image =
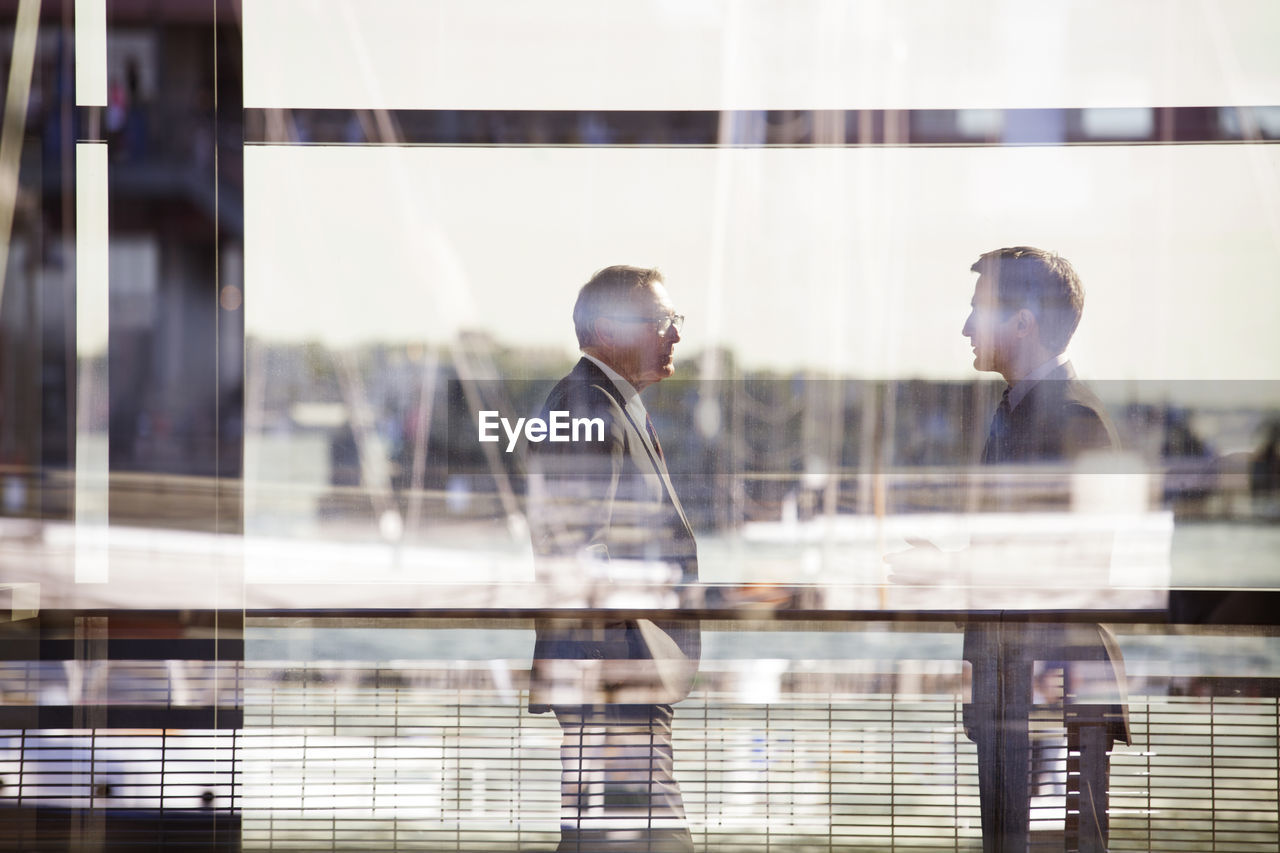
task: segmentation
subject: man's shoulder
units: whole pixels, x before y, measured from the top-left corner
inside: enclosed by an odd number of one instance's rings
[[[588,360],[582,359],[571,372],[557,382],[547,396],[542,413],[544,417],[551,411],[567,411],[573,414],[611,417],[621,413],[621,404],[609,378],[597,367]]]
[[[1119,444],[1116,431],[1103,403],[1089,385],[1072,374],[1061,378],[1050,377],[1037,383],[1027,395],[1028,414],[1036,429],[1048,433],[1057,433],[1069,446],[1079,449],[1118,448]]]
[[[624,412],[621,400],[607,376],[594,365],[584,359],[567,375],[558,381],[548,394],[538,416],[546,422],[569,423],[572,436],[575,423],[581,423],[589,440],[553,441],[530,444],[530,452],[537,458],[585,456],[590,457],[617,452],[628,443],[628,431],[632,429]]]
[[[1105,408],[1101,401],[1088,384],[1075,375],[1069,364],[1034,383],[1023,398],[1029,409],[1044,414],[1060,414],[1067,409],[1088,410],[1105,417]]]
[[[1099,421],[1109,427],[1111,422],[1105,406],[1089,384],[1073,376],[1061,383],[1059,405],[1065,416]]]

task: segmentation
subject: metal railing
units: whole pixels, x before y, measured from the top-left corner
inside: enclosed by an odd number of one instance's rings
[[[461,850],[551,850],[558,836],[559,730],[552,718],[526,713],[531,615],[507,611],[262,611],[228,614],[115,614],[59,614],[7,625],[0,677],[5,722],[0,733],[0,849],[154,849]],[[981,845],[975,753],[960,724],[966,685],[955,619],[988,620],[992,614],[759,613],[699,611],[707,644],[695,693],[676,707],[676,768],[698,850],[971,850]],[[1115,747],[1110,763],[1112,850],[1275,851],[1280,843],[1280,682],[1272,661],[1280,631],[1260,625],[1225,630],[1164,624],[1156,613],[1109,613],[1129,661],[1129,709],[1135,744]],[[1033,707],[1033,843],[1053,844],[1065,822],[1066,744],[1060,704],[1042,696]],[[142,624],[151,632],[168,619],[177,637],[123,636]],[[96,646],[84,638],[84,618],[101,620]],[[1097,619],[1101,614],[1057,614],[1055,618]]]

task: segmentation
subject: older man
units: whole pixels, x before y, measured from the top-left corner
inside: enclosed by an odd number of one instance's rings
[[[551,390],[541,416],[594,424],[569,441],[531,444],[529,517],[539,576],[561,598],[596,607],[619,582],[645,583],[657,603],[689,605],[697,576],[696,543],[670,478],[659,438],[639,393],[671,375],[683,317],[675,313],[658,270],[615,265],[597,272],[580,290],[572,316],[583,359]],[[672,704],[688,695],[701,649],[698,624],[675,620],[548,619],[538,622],[530,694],[532,713],[553,712],[562,729],[562,835],[559,850],[692,851],[682,799],[673,775]]]

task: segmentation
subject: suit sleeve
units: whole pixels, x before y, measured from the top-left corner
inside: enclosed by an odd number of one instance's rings
[[[1069,460],[1084,452],[1102,450],[1119,450],[1114,430],[1097,410],[1083,405],[1072,405],[1067,407],[1063,435],[1062,457]]]
[[[591,394],[600,396],[570,410],[571,417],[599,418],[603,423],[602,440],[584,440],[534,445],[530,463],[529,514],[535,552],[542,557],[576,558],[585,552],[597,558],[608,558],[626,449],[625,428],[621,411],[605,393],[594,388]]]

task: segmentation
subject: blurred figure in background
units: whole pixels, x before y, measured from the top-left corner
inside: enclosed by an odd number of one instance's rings
[[[1265,438],[1251,461],[1250,472],[1250,490],[1254,498],[1264,501],[1268,499],[1274,500],[1280,492],[1280,421],[1272,421],[1267,425]]]

